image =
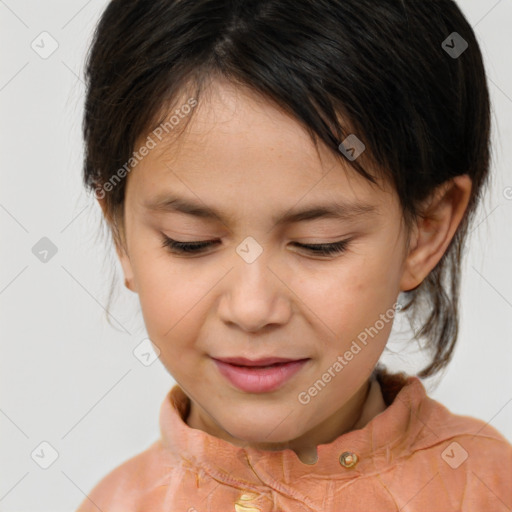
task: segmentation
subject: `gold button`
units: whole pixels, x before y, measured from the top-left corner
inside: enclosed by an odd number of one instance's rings
[[[339,461],[341,465],[347,468],[351,468],[355,467],[359,460],[358,455],[352,452],[345,452],[340,455]]]
[[[235,512],[261,512],[260,509],[250,502],[254,500],[259,496],[255,493],[243,493],[235,503]]]

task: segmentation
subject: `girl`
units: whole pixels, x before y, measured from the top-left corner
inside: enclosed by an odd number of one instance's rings
[[[466,237],[489,176],[489,96],[481,53],[473,31],[454,1],[359,0],[111,0],[98,25],[88,59],[85,119],[85,184],[97,197],[112,233],[128,289],[138,294],[148,335],[167,370],[177,382],[164,399],[160,414],[161,438],[103,478],[80,504],[79,512],[182,511],[450,511],[511,510],[512,504],[512,446],[491,426],[474,418],[455,415],[427,396],[420,378],[433,375],[448,364],[457,339],[460,266]],[[417,376],[389,373],[379,362],[398,312],[416,325],[415,338],[424,341],[432,359]]]

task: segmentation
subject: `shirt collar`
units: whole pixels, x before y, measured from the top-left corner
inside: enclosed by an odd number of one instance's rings
[[[422,383],[417,377],[408,377],[404,374],[388,374],[382,367],[377,367],[361,416],[353,430],[341,435],[333,441],[317,447],[318,458],[316,464],[304,464],[292,450],[266,451],[248,447],[239,447],[186,424],[185,419],[189,413],[190,401],[178,383],[169,391],[160,409],[160,427],[163,445],[176,460],[202,470],[214,478],[234,485],[259,486],[263,483],[274,485],[278,482],[283,486],[296,482],[299,478],[314,475],[320,478],[347,479],[381,470],[393,460],[410,452],[411,446],[418,438],[436,436],[424,429],[424,424],[416,413],[424,400],[429,400]],[[354,453],[358,462],[351,466],[345,462],[354,460]]]

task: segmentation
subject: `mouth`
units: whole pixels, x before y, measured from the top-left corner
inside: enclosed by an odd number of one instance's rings
[[[298,359],[274,358],[267,358],[256,360],[251,360],[243,358],[231,358],[215,359],[214,360],[220,373],[233,385],[244,392],[253,393],[261,393],[275,391],[281,387],[306,365],[310,358]]]
[[[255,360],[248,359],[243,357],[233,357],[229,358],[213,358],[219,361],[237,366],[250,367],[260,367],[271,366],[282,363],[286,363],[293,362],[305,359],[305,358],[300,359],[294,358],[268,357]]]

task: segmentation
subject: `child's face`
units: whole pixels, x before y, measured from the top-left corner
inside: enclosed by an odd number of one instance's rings
[[[397,195],[388,188],[381,190],[339,162],[323,147],[320,161],[308,134],[297,122],[256,97],[225,84],[198,105],[190,125],[180,139],[160,142],[129,174],[125,199],[125,227],[127,254],[121,254],[121,262],[132,289],[138,293],[149,337],[159,349],[162,363],[193,401],[189,424],[234,442],[245,441],[255,446],[270,446],[310,435],[329,424],[336,428],[353,426],[367,388],[367,380],[383,350],[392,327],[393,306],[401,289],[406,245]],[[275,390],[241,390],[222,374],[214,359],[227,357],[308,359],[299,370]],[[347,218],[323,217],[276,224],[273,219],[315,206],[328,206],[334,203],[365,203],[374,207],[374,212]],[[224,221],[172,210],[153,210],[148,206],[171,196],[217,211]],[[162,244],[163,234],[180,242],[219,241],[194,256],[174,254]],[[295,244],[325,244],[350,239],[345,252],[321,257]]]

